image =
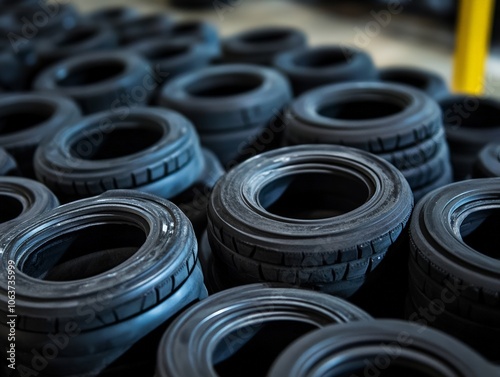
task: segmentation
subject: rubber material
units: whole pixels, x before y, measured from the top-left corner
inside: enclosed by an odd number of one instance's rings
[[[0,146],[6,149],[16,160],[23,175],[34,177],[33,166],[33,156],[38,145],[45,138],[53,134],[59,129],[75,122],[81,118],[81,113],[77,105],[71,100],[58,95],[47,95],[39,93],[25,93],[23,94],[9,94],[0,96],[0,117],[1,121],[0,132]],[[28,108],[30,113],[25,113]]]
[[[224,39],[222,44],[223,60],[228,63],[250,63],[271,66],[275,57],[280,53],[303,47],[307,44],[307,37],[303,31],[292,27],[276,26],[261,27],[244,31]]]
[[[38,178],[54,190],[61,198],[74,199],[96,195],[108,190],[133,188],[140,191],[149,192],[167,198],[172,198],[193,185],[202,173],[203,165],[203,157],[197,136],[193,126],[185,117],[173,111],[159,108],[135,108],[129,110],[125,118],[119,113],[112,111],[103,112],[86,117],[81,121],[61,130],[50,139],[41,144],[35,156],[35,169]],[[137,140],[135,148],[131,140]],[[137,143],[143,139],[142,145]]]
[[[280,149],[257,156],[234,168],[217,183],[210,198],[208,213],[209,222],[208,235],[214,254],[232,270],[250,277],[255,281],[281,282],[306,287],[319,287],[326,284],[352,284],[349,291],[354,291],[362,284],[362,280],[374,269],[404,230],[412,210],[413,198],[408,184],[400,172],[383,160],[366,152],[340,146],[324,145],[308,145]],[[300,186],[300,179],[304,180],[304,186]],[[320,179],[333,179],[334,183]]]
[[[114,27],[120,24],[126,23],[131,21],[139,17],[139,12],[135,8],[123,6],[110,6],[98,9],[94,11],[87,14],[88,19],[94,22],[99,22],[105,25]]]
[[[454,181],[454,177],[452,168],[447,163],[441,173],[436,179],[428,183],[424,186],[413,190],[414,200],[415,203],[419,202],[425,195],[434,190],[450,184]]]
[[[29,81],[33,70],[38,58],[34,47],[34,43],[25,43],[18,45],[13,45],[7,41],[0,40],[0,65],[2,69],[0,72],[0,87],[7,91],[21,91],[29,89]],[[4,33],[3,32],[0,28],[0,33]]]
[[[150,71],[148,62],[141,57],[120,51],[114,52],[95,52],[73,57],[63,60],[41,72],[34,81],[34,90],[55,92],[72,98],[78,103],[82,110],[86,114],[112,109],[119,113],[121,109],[147,104],[153,92],[151,86],[157,87],[155,73]]]
[[[315,292],[285,288],[269,285],[257,284],[232,289],[219,293],[197,304],[185,312],[169,327],[162,340],[158,352],[157,377],[196,376],[218,376],[217,370],[224,368],[227,373],[235,368],[227,362],[229,358],[252,343],[266,326],[273,326],[273,321],[287,321],[287,329],[264,340],[264,349],[260,348],[254,349],[253,359],[243,359],[236,365],[242,375],[264,375],[276,355],[273,346],[277,348],[282,347],[299,336],[291,326],[309,323],[309,327],[321,328],[327,325],[370,319],[368,315],[354,306],[340,299]]]
[[[371,58],[367,53],[350,47],[333,45],[329,46],[305,47],[280,54],[274,59],[274,66],[288,77],[292,85],[295,96],[317,87],[335,83],[350,81],[366,81],[377,80],[378,73],[374,64]]]
[[[11,155],[6,152],[5,149],[0,147],[0,176],[12,175],[16,175],[18,171],[16,162]]]
[[[132,191],[112,191],[95,198],[88,199],[62,206],[46,215],[35,217],[27,227],[14,231],[0,240],[3,249],[0,299],[6,309],[7,261],[14,260],[16,267],[16,309],[19,339],[16,343],[19,364],[30,365],[33,347],[43,354],[44,345],[52,343],[48,333],[61,334],[69,323],[80,332],[59,351],[59,357],[49,361],[45,373],[56,376],[73,376],[101,370],[133,344],[191,303],[207,296],[197,264],[197,245],[193,230],[188,220],[175,205],[157,197]],[[114,226],[127,226],[143,234],[143,243],[132,242],[134,231],[119,232],[119,237],[96,238],[96,245],[92,239],[79,239],[84,248],[79,255],[72,254],[73,260],[58,261],[57,255],[67,251],[58,249],[59,242],[66,247],[76,237],[75,232],[97,232],[101,226]],[[94,275],[58,281],[47,281],[54,273],[75,263],[95,268],[107,267],[107,271],[92,271]],[[107,250],[117,257],[119,252],[127,252],[128,257],[116,265],[116,261],[109,266],[105,259]],[[33,258],[37,253],[43,256],[52,255],[42,261]],[[7,326],[0,326],[2,336],[6,336]],[[90,258],[94,263],[89,265],[84,261]],[[123,250],[126,245],[133,246],[131,250]],[[61,239],[62,234],[70,240]]]
[[[158,14],[149,14],[126,20],[119,24],[115,25],[116,30],[119,35],[120,41],[120,45],[124,46],[137,41],[168,34],[173,22],[170,16],[163,13]]]
[[[477,158],[473,171],[473,177],[477,178],[500,177],[500,143],[490,143],[482,149],[480,153]]]
[[[306,335],[294,343],[281,354],[268,375],[270,377],[300,377],[380,375],[402,375],[412,377],[434,376],[445,377],[472,377],[493,376],[499,374],[499,368],[488,363],[472,350],[453,338],[435,330],[410,324],[403,321],[385,320],[383,321],[368,321],[361,323],[349,323],[342,326],[329,326]]]
[[[173,41],[175,40],[188,41],[205,45],[210,50],[214,56],[218,56],[221,52],[219,33],[218,29],[213,24],[199,20],[183,20],[181,21],[177,21],[172,24],[167,34],[168,39]]]
[[[0,238],[17,225],[29,220],[58,206],[59,202],[53,193],[45,186],[38,182],[29,179],[17,177],[0,177],[0,195],[1,207]]]
[[[431,71],[412,67],[401,67],[395,66],[386,68],[379,70],[379,77],[381,81],[403,84],[422,90],[431,97],[438,100],[449,95],[449,91],[446,83],[443,77]]]

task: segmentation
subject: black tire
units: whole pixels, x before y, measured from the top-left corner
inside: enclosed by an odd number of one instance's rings
[[[121,6],[113,6],[109,7],[101,8],[87,14],[87,18],[93,22],[103,23],[104,25],[114,27],[120,24],[132,21],[134,19],[138,18],[140,14],[137,9],[131,7]]]
[[[408,184],[400,172],[384,160],[360,150],[332,145],[308,145],[280,149],[266,153],[251,159],[234,168],[217,183],[210,198],[208,213],[209,222],[208,235],[213,252],[233,271],[252,277],[253,281],[279,282],[312,288],[334,283],[340,285],[352,283],[349,288],[351,293],[359,287],[366,275],[374,269],[404,230],[412,210],[413,198]]]
[[[18,171],[17,164],[13,157],[7,152],[6,153],[5,149],[0,147],[0,176],[15,175],[17,175]]]
[[[38,93],[27,93],[23,94],[10,94],[0,96],[1,123],[0,132],[0,146],[6,149],[16,160],[22,174],[34,178],[33,161],[33,156],[38,145],[45,138],[53,134],[59,129],[75,122],[81,118],[81,113],[77,105],[69,99],[56,95],[49,96]],[[29,109],[28,114],[25,109]]]
[[[45,186],[38,182],[29,179],[16,177],[0,177],[0,197],[1,205],[0,238],[8,232],[14,227],[54,208],[58,206],[59,202],[53,193]]]
[[[498,252],[498,228],[499,220],[498,211],[500,200],[498,196],[500,185],[500,178],[470,180],[452,184],[426,195],[417,205],[410,224],[410,241],[412,262],[424,272],[424,276],[415,274],[421,270],[410,269],[413,279],[422,279],[430,285],[425,291],[429,300],[442,300],[441,293],[449,286],[459,286],[455,293],[455,306],[447,305],[447,310],[457,316],[480,326],[486,323],[494,329],[500,330],[500,264]],[[485,342],[481,352],[491,355],[491,349],[500,350],[497,337],[493,342]],[[437,291],[429,288],[437,285],[442,287],[437,297]]]
[[[154,194],[169,199],[191,187],[201,175],[203,170],[203,157],[199,141],[194,128],[186,118],[176,112],[160,108],[135,108],[128,110],[125,118],[119,113],[112,111],[103,112],[86,117],[79,122],[62,129],[39,146],[35,158],[35,168],[38,179],[53,189],[63,202],[99,194],[105,191],[115,189],[134,189]]]
[[[278,54],[306,46],[307,42],[307,37],[304,32],[296,28],[279,26],[261,27],[244,31],[224,39],[222,44],[223,60],[228,63],[241,63],[267,65],[272,65],[274,59]]]
[[[414,200],[415,203],[419,202],[425,195],[437,189],[452,183],[454,182],[454,173],[451,167],[447,164],[444,169],[438,177],[434,180],[428,183],[424,186],[413,190]]]
[[[169,328],[162,339],[158,352],[157,376],[162,377],[239,375],[237,376],[251,376],[264,375],[281,350],[300,336],[316,328],[353,321],[370,320],[370,316],[354,306],[340,299],[315,292],[259,284],[231,289],[212,296],[183,313]]]
[[[320,46],[316,47],[306,47],[283,53],[277,56],[274,61],[274,66],[288,77],[291,83],[295,96],[317,87],[335,83],[350,81],[366,81],[377,80],[378,74],[375,66],[370,56],[366,53],[360,50],[342,46]]]
[[[14,261],[16,276],[16,366],[32,367],[33,349],[43,355],[50,349],[57,348],[58,358],[46,358],[47,364],[43,372],[51,376],[70,376],[95,375],[134,344],[191,303],[206,296],[202,275],[197,263],[197,245],[193,230],[188,220],[175,205],[157,197],[132,191],[116,191],[63,206],[47,214],[36,217],[24,228],[15,230],[1,239],[2,255],[1,290],[2,312],[7,309],[7,269],[9,259]],[[66,346],[58,346],[53,337],[66,335]],[[7,336],[7,325],[0,326],[1,336]],[[154,354],[157,344],[149,344],[150,354]]]
[[[443,77],[438,74],[428,70],[411,67],[399,67],[395,66],[382,69],[379,72],[379,77],[381,81],[403,84],[422,90],[431,97],[436,100],[438,100],[450,94],[446,83]]]
[[[173,21],[170,16],[163,13],[155,13],[153,14],[141,15],[141,16],[125,20],[121,23],[115,25],[115,29],[119,35],[120,45],[124,46],[142,40],[153,37],[158,37],[162,35],[167,35],[172,25]]]
[[[476,160],[473,170],[473,178],[481,178],[500,177],[500,143],[490,143],[481,150]]]
[[[114,50],[118,45],[118,38],[115,32],[108,26],[103,24],[86,22],[78,25],[62,34],[58,34],[53,37],[45,39],[37,43],[37,50],[39,58],[38,70],[45,68],[59,61],[81,54],[98,51]]]
[[[498,374],[499,368],[487,362],[472,350],[453,338],[435,330],[414,325],[403,321],[385,320],[381,321],[367,321],[360,323],[349,323],[342,326],[331,326],[309,333],[294,343],[281,354],[268,375],[272,377],[295,377],[308,376],[312,377],[329,376],[370,376],[387,375],[415,377],[426,376],[455,377],[474,377],[493,376]]]
[[[219,56],[221,48],[220,45],[220,41],[218,29],[213,24],[200,20],[184,20],[180,21],[174,22],[168,32],[168,39],[173,41],[175,40],[188,41],[205,45],[210,50],[214,56]]]
[[[130,107],[147,104],[153,93],[151,86],[155,84],[157,79],[154,73],[149,71],[149,63],[139,56],[120,51],[114,52],[94,52],[65,59],[42,71],[36,78],[33,85],[35,90],[53,92],[72,98],[78,103],[82,110],[86,114],[112,109],[116,112],[125,111]]]

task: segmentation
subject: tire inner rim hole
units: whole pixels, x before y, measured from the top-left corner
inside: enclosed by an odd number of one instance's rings
[[[285,30],[268,30],[270,31],[265,31],[252,33],[242,36],[241,39],[243,42],[251,44],[265,44],[282,42],[290,37],[290,32]]]
[[[303,322],[287,320],[270,321],[244,327],[235,330],[223,338],[217,345],[212,358],[212,362],[219,377],[253,377],[266,376],[270,368],[280,353],[289,345],[300,337],[318,328],[317,326]]]
[[[21,271],[34,278],[49,281],[71,281],[89,278],[108,271],[124,262],[136,253],[146,240],[146,235],[144,231],[136,226],[128,224],[97,224],[62,235],[51,239],[31,252],[21,267]]]
[[[412,76],[404,74],[394,73],[384,77],[384,81],[402,84],[410,86],[421,89],[426,89],[429,84],[428,79],[423,76]]]
[[[70,154],[76,158],[93,161],[113,159],[131,155],[138,153],[152,146],[160,140],[163,135],[163,130],[159,127],[147,127],[143,123],[131,121],[125,122],[120,121],[112,124],[109,131],[104,132],[103,128],[97,127],[85,132],[81,133],[81,137],[72,143],[70,147]]]
[[[185,21],[186,22],[181,22],[173,26],[172,31],[171,29],[171,34],[175,36],[179,36],[190,35],[190,34],[198,32],[200,29],[200,25],[198,22],[194,21],[189,22]]]
[[[500,235],[499,231],[500,227],[500,208],[496,208],[494,209],[487,209],[473,212],[464,219],[460,227],[460,234],[464,242],[470,247],[482,254],[495,259],[500,260]]]
[[[366,376],[389,377],[450,377],[446,373],[444,374],[436,369],[431,365],[425,365],[418,361],[409,360],[404,358],[398,359],[393,359],[383,351],[375,357],[367,357],[362,360],[346,360],[345,362],[334,365],[325,375],[334,375],[340,377]]]
[[[332,50],[328,50],[324,51],[320,50],[321,51],[309,51],[303,54],[301,54],[294,59],[294,64],[299,67],[310,68],[325,68],[348,63],[347,56],[341,51]]]
[[[244,94],[256,89],[261,86],[263,82],[262,78],[256,75],[237,73],[238,74],[219,75],[202,78],[193,83],[186,88],[186,90],[191,96],[200,97],[224,97]]]
[[[457,99],[447,100],[440,102],[443,115],[443,120],[445,125],[455,127],[463,127],[473,129],[483,129],[500,127],[500,108],[492,105],[489,103],[474,97],[460,97]]]
[[[189,46],[156,46],[145,53],[145,57],[151,60],[161,60],[174,58],[186,54],[189,50]]]
[[[329,103],[319,107],[317,111],[319,115],[332,119],[347,120],[367,120],[388,117],[400,113],[404,108],[403,103],[399,104],[394,101],[379,99],[361,99],[359,100],[341,101],[333,103]]]
[[[62,73],[57,81],[57,85],[61,87],[74,87],[91,85],[100,83],[117,77],[125,71],[125,64],[117,61],[104,61],[100,62],[94,62],[74,68],[68,71],[61,71]]]
[[[0,223],[4,223],[11,220],[15,219],[21,215],[23,211],[23,204],[17,199],[11,196],[5,195],[0,194],[0,209],[1,207],[0,216]]]
[[[77,29],[65,35],[65,36],[58,44],[57,42],[58,47],[65,47],[70,46],[84,42],[90,39],[96,35],[97,31],[91,28],[84,28],[80,29]]]
[[[278,178],[268,183],[261,189],[258,199],[261,206],[268,212],[281,217],[305,220],[310,220],[330,218],[345,214],[361,206],[368,200],[370,193],[369,187],[359,177],[341,172],[318,173],[314,172],[305,172]]]
[[[4,109],[0,110],[0,135],[6,135],[30,129],[40,125],[50,119],[54,114],[54,109],[50,107],[33,104],[23,104],[21,108],[11,109]],[[28,107],[29,111],[25,111]]]

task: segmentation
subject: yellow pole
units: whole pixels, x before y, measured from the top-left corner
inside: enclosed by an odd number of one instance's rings
[[[481,95],[484,90],[484,79],[492,26],[493,20],[493,13],[495,0],[460,0],[456,41],[453,83],[453,89],[455,92],[466,93],[474,95]]]

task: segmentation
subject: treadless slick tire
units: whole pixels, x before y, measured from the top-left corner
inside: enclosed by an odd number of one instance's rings
[[[96,52],[75,56],[61,61],[47,68],[38,74],[33,84],[34,90],[53,92],[72,98],[78,103],[82,110],[86,114],[112,109],[119,113],[121,109],[147,104],[153,93],[152,87],[155,82],[154,73],[150,72],[148,62],[140,56],[121,51],[107,51],[105,52]]]
[[[478,345],[477,350],[496,362],[500,360],[500,272],[499,235],[498,228],[500,224],[500,178],[490,178],[465,181],[446,186],[427,195],[416,207],[410,225],[410,245],[411,249],[410,266],[410,297],[417,308],[429,306],[429,302],[443,312],[449,313],[446,327],[442,329],[466,342]],[[462,323],[468,323],[467,327],[476,331],[462,332]],[[430,325],[441,328],[439,322],[431,322]]]
[[[279,282],[327,291],[347,298],[362,285],[365,279],[380,263],[404,230],[412,210],[413,198],[410,188],[401,173],[387,162],[364,151],[334,145],[309,145],[278,149],[253,158],[236,167],[218,181],[211,195],[208,210],[208,237],[215,257],[248,282]]]
[[[283,53],[277,56],[274,61],[274,66],[290,79],[295,96],[299,95],[307,91],[317,87],[335,83],[350,81],[368,81],[377,79],[378,74],[374,64],[370,56],[363,51],[341,46],[320,46],[316,47],[306,47]]]
[[[81,118],[81,113],[77,105],[69,99],[56,95],[48,95],[37,93],[27,93],[23,94],[8,94],[0,96],[0,146],[6,149],[16,160],[22,174],[34,178],[33,163],[33,156],[37,147],[41,141],[61,128],[73,123]]]
[[[24,178],[16,177],[0,177],[0,207],[2,208],[0,212],[0,238],[15,226],[23,222],[31,219],[54,208],[59,205],[57,198],[47,187],[36,181]]]
[[[315,292],[262,284],[257,284],[230,289],[212,296],[190,308],[175,320],[164,335],[158,351],[157,377],[212,376],[264,376],[267,370],[283,348],[305,333],[324,326],[362,320],[371,320],[370,316],[354,306],[340,299]]]
[[[473,170],[473,178],[481,178],[500,177],[500,143],[490,143],[482,149],[477,158]]]
[[[197,264],[197,242],[187,217],[172,203],[152,195],[130,191],[112,191],[96,197],[65,205],[33,219],[22,229],[18,228],[0,239],[2,250],[0,280],[0,298],[3,316],[7,307],[7,275],[9,260],[15,265],[17,327],[16,332],[16,367],[34,368],[34,349],[48,361],[43,371],[46,375],[67,377],[97,374],[133,345],[188,305],[207,296],[201,271]],[[0,331],[2,336],[7,337],[8,327],[2,324]],[[149,343],[150,354],[154,355],[158,345]],[[137,362],[133,356],[126,363]],[[52,352],[57,352],[58,357],[51,358]]]
[[[403,321],[384,320],[359,323],[350,323],[340,326],[330,326],[307,334],[294,343],[279,356],[268,376],[273,377],[374,376],[437,377],[472,377],[495,376],[500,372],[499,368],[488,363],[472,350],[453,338],[435,330],[414,325]]]
[[[381,81],[407,85],[423,91],[431,97],[438,100],[447,95],[449,95],[449,91],[446,83],[443,77],[431,71],[410,67],[399,67],[395,66],[386,68],[379,70],[379,77]]]

